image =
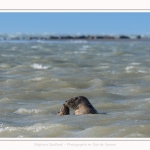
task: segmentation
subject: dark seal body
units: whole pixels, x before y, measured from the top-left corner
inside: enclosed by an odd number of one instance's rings
[[[69,107],[64,104],[62,105],[64,106],[62,106],[57,114],[58,116],[69,115],[70,113]]]
[[[66,101],[65,104],[67,106],[70,108],[74,109],[75,113],[75,115],[86,114],[98,114],[97,110],[95,109],[86,97],[82,96],[77,96],[79,97],[71,98],[71,99]]]

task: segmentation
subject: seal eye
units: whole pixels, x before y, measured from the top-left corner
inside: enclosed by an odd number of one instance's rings
[[[77,100],[78,98],[79,97],[75,97],[74,100]]]

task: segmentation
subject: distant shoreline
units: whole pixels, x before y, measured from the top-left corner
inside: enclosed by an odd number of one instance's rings
[[[140,35],[139,35],[132,37],[124,35],[121,35],[117,37],[116,36],[104,35],[105,36],[100,35],[94,36],[96,35],[88,35],[72,36],[68,35],[60,36],[52,35],[54,36],[35,36],[37,35],[33,36],[31,35],[25,36],[1,36],[0,34],[0,41],[11,40],[38,40],[46,41],[51,40],[90,40],[94,41],[105,40],[116,40],[114,41],[118,40],[131,41],[129,40],[135,41],[140,40],[149,41],[150,39],[149,37],[143,37]]]

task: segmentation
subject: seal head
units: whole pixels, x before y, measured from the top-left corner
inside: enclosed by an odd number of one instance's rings
[[[69,107],[64,104],[63,104],[58,113],[57,114],[58,116],[69,115],[70,113]]]
[[[97,110],[95,109],[86,97],[82,96],[78,96],[78,97],[71,98],[71,99],[66,101],[65,104],[67,106],[70,108],[74,109],[75,113],[75,115],[84,114],[98,114]]]

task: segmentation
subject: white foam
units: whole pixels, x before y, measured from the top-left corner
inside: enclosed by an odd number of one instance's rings
[[[1,54],[2,57],[14,57],[16,55],[14,55],[8,54],[10,55],[5,54]]]
[[[32,49],[37,49],[39,47],[37,46],[31,46]]]
[[[6,97],[7,98],[4,98],[0,99],[0,102],[5,103],[12,101],[10,99]]]
[[[0,136],[3,135],[3,137],[33,137],[37,136],[48,137],[60,137],[64,135],[69,135],[69,130],[74,129],[74,127],[68,126],[64,124],[59,124],[43,123],[37,123],[37,124],[30,126],[20,127],[10,126],[6,126],[2,128],[0,128]]]
[[[111,68],[108,66],[101,66],[98,68],[103,69]]]
[[[131,65],[140,65],[142,63],[138,63],[135,62],[131,63]]]
[[[33,78],[29,81],[40,81],[44,79],[43,77],[35,77],[37,78]]]
[[[32,68],[37,69],[47,69],[51,66],[42,66],[42,64],[33,63],[35,64],[31,65]]]
[[[84,51],[75,51],[74,54],[83,54],[87,52]]]
[[[18,114],[37,114],[42,111],[38,109],[28,109],[24,108],[20,108],[13,113]]]
[[[81,50],[86,50],[91,46],[87,45],[83,45],[81,48]]]
[[[147,73],[147,71],[141,70],[137,71],[140,73]]]
[[[1,65],[0,63],[0,68],[10,68],[12,67],[8,64],[6,64],[2,63]]]
[[[127,66],[125,69],[128,73],[132,71],[131,70],[135,68],[134,66]]]
[[[68,42],[73,43],[87,43],[89,41],[83,40],[71,40]]]
[[[134,63],[134,66],[127,66],[125,69],[127,73],[129,73],[133,71],[135,70],[135,68],[137,72],[142,73],[147,73],[147,71],[142,69],[138,69],[137,65],[140,65],[138,63]],[[132,64],[133,64],[133,63],[132,62]],[[133,69],[134,69],[134,70],[133,70]]]

